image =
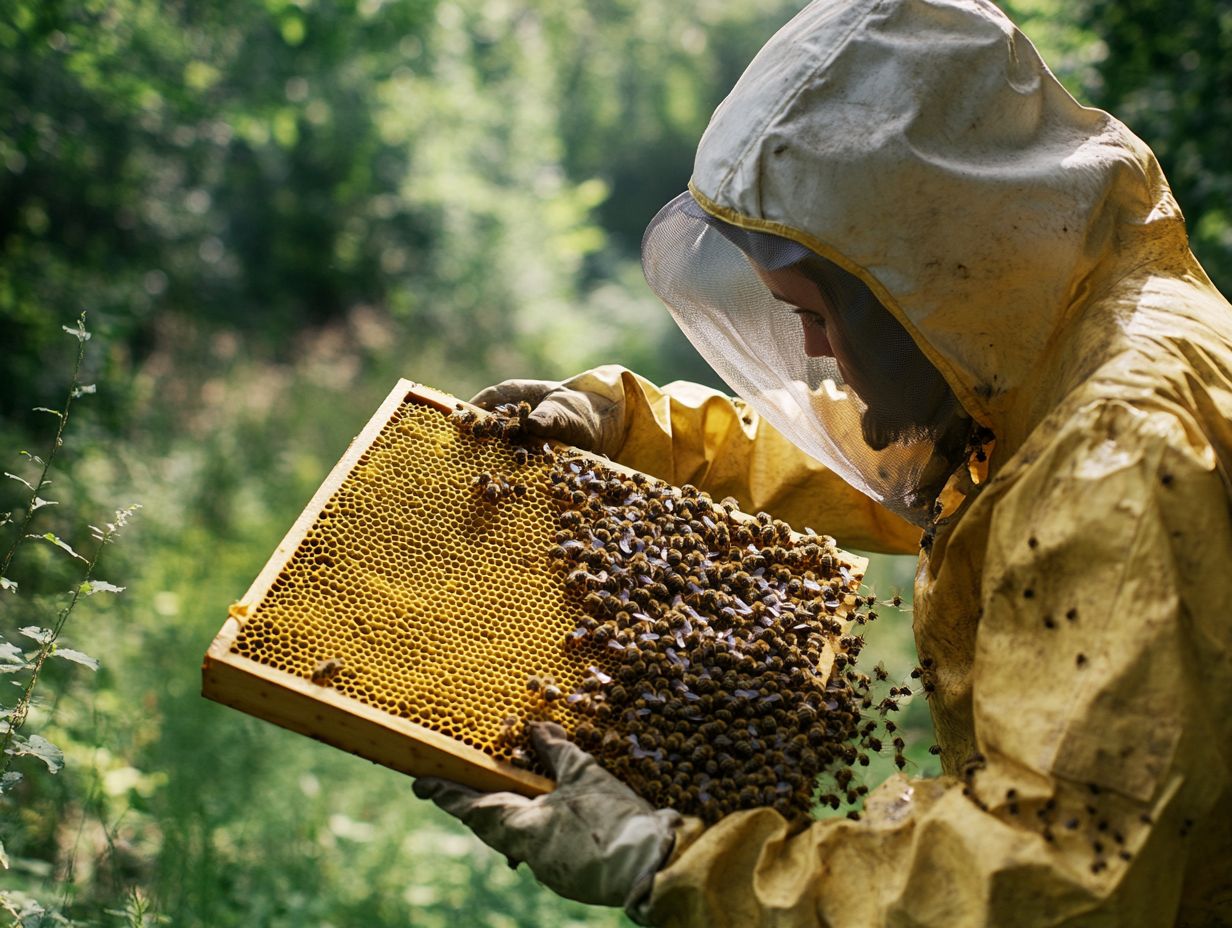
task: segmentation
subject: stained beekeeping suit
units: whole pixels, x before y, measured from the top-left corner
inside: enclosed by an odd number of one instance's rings
[[[597,771],[561,776],[567,817],[547,805],[425,785],[424,790],[567,895],[627,905],[648,924],[709,926],[1232,925],[1232,485],[1232,312],[1189,252],[1182,217],[1150,150],[1114,117],[1076,104],[996,7],[978,0],[821,0],[807,7],[765,47],[715,114],[699,147],[689,196],[669,204],[646,232],[646,275],[696,346],[743,398],[736,401],[689,383],[659,388],[618,367],[600,368],[558,385],[511,383],[486,391],[481,399],[534,398],[538,423],[641,470],[821,528],[848,546],[907,553],[927,534],[917,577],[913,623],[920,655],[934,667],[931,704],[946,775],[929,781],[896,776],[872,794],[862,821],[830,820],[795,829],[770,808],[733,813],[712,826],[600,798],[619,784]],[[775,267],[797,267],[804,250],[856,280],[847,298],[819,287],[828,327],[855,324],[862,287],[891,318],[876,390],[852,367],[868,350],[808,357],[792,307],[772,296]],[[964,463],[953,437],[983,429],[995,436],[985,474]],[[574,877],[611,852],[606,887]],[[553,736],[547,748],[578,771],[585,757]],[[886,398],[899,370],[903,393],[933,390],[929,403]],[[785,244],[778,257],[757,249],[772,236]],[[556,848],[550,865],[537,860],[539,846]],[[940,470],[951,476],[938,501]]]

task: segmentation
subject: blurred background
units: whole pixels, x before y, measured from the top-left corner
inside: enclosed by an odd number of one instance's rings
[[[15,761],[25,780],[0,800],[0,836],[11,865],[0,874],[16,923],[105,925],[248,926],[627,925],[620,913],[562,902],[411,794],[408,779],[201,699],[198,664],[213,635],[326,473],[400,375],[464,396],[508,376],[561,377],[599,363],[620,362],[656,380],[715,380],[642,283],[637,252],[643,226],[688,180],[694,148],[710,114],[762,43],[803,4],[769,0],[393,0],[10,0],[0,19],[0,469],[31,482],[56,433],[56,417],[32,410],[64,403],[79,342],[62,331],[84,311],[91,332],[80,382],[97,388],[76,400],[49,489],[59,505],[39,508],[30,528],[92,554],[89,529],[131,502],[144,507],[97,568],[122,593],[83,597],[65,624],[60,643],[99,658],[100,670],[56,660],[44,667],[27,728],[63,749],[64,768],[53,776],[35,757]],[[1158,152],[1188,220],[1194,249],[1225,294],[1232,286],[1232,7],[1224,0],[1020,0],[1007,7],[1076,97],[1119,115]],[[52,622],[81,567],[50,545],[22,544],[7,573],[19,589],[0,591],[0,636]],[[914,662],[909,611],[885,610],[861,659],[905,679]],[[918,698],[905,712],[913,774],[935,775],[927,708]],[[870,579],[879,595],[910,594],[914,559],[876,558]],[[0,509],[21,518],[29,493],[16,479],[1,480]],[[0,530],[0,553],[13,545],[13,523]],[[869,785],[893,768],[883,757]]]

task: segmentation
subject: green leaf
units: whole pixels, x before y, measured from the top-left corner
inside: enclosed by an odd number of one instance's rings
[[[60,418],[63,418],[63,414],[61,411],[45,407],[34,407],[32,411],[51,414]]]
[[[80,651],[74,649],[57,647],[51,652],[51,656],[61,658],[87,667],[92,670],[97,671],[100,665],[98,660]]]
[[[11,771],[0,777],[0,795],[12,791],[23,778],[23,774],[18,771]]]
[[[47,767],[50,773],[55,774],[62,768],[64,759],[62,750],[40,735],[32,735],[27,738],[16,738],[6,753],[15,756],[33,756],[42,761]]]
[[[43,465],[44,461],[39,455],[33,454],[25,450],[20,450],[19,453],[22,456],[27,458],[32,462],[38,465]]]
[[[41,644],[45,644],[54,640],[55,634],[53,630],[36,626],[28,626],[20,628],[19,632],[26,637],[30,638]]]
[[[123,586],[118,586],[102,580],[92,579],[81,583],[81,591],[87,595],[93,595],[100,592],[115,593],[120,593],[127,588]]]
[[[75,399],[88,394],[95,394],[97,391],[97,386],[93,384],[86,385],[78,384],[72,388],[72,395]]]
[[[44,540],[67,552],[72,557],[85,563],[89,563],[87,559],[76,552],[74,549],[52,532],[47,532],[40,535],[27,535],[28,538],[39,540]]]
[[[18,587],[18,583],[6,577],[0,576],[0,591],[6,591],[16,593]]]
[[[34,486],[21,477],[6,471],[4,472],[4,476],[21,483],[33,492],[35,490]]]
[[[6,870],[10,868],[10,861],[5,850],[2,842],[0,842],[0,868],[6,869]]]

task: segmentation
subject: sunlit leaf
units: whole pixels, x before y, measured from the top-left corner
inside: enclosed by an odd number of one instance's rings
[[[141,503],[134,503],[115,512],[115,522],[110,522],[101,527],[92,524],[88,526],[96,540],[103,541],[110,541],[119,530],[125,526],[135,513],[143,507]]]
[[[0,842],[0,868],[9,869],[10,865],[10,861],[5,850],[2,842]]]
[[[38,455],[32,453],[22,449],[19,454],[34,463],[40,465],[44,464],[43,459]]]
[[[32,411],[47,413],[62,418],[64,414],[58,410],[45,407],[34,407]]]
[[[40,535],[29,535],[26,537],[38,540],[44,540],[67,552],[72,557],[83,562],[88,563],[87,559],[76,552],[74,549],[52,532],[47,532]]]
[[[85,385],[79,384],[73,387],[72,392],[72,396],[75,398],[89,394],[95,394],[97,391],[97,386],[94,384]]]
[[[54,505],[58,505],[58,501],[50,500],[45,500],[36,496],[31,506],[32,511],[47,506]]]
[[[34,486],[20,476],[7,472],[4,472],[4,476],[21,483],[34,492]]]
[[[23,774],[18,771],[11,771],[0,777],[0,795],[10,791],[23,779]]]
[[[84,322],[84,314],[78,321],[76,327],[62,326],[63,331],[75,337],[80,341],[88,341],[93,335],[85,329]]]
[[[117,593],[124,591],[126,587],[112,584],[106,581],[95,579],[84,581],[81,585],[81,591],[87,595],[93,595],[100,592]]]
[[[0,591],[16,592],[18,588],[18,583],[6,577],[0,577]]]
[[[0,663],[19,663],[24,664],[25,660],[23,652],[12,643],[4,640],[0,640]]]
[[[41,644],[46,644],[54,639],[55,635],[53,630],[33,625],[20,628],[19,633]]]
[[[31,735],[27,738],[15,738],[13,743],[8,749],[6,753],[15,756],[33,756],[42,761],[47,767],[50,773],[55,774],[62,768],[64,759],[62,750],[40,735]]]
[[[97,671],[100,665],[98,660],[80,651],[73,649],[56,647],[51,653],[53,657],[61,658],[87,667],[93,670]]]

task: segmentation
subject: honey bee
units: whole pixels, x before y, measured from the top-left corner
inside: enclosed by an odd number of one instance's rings
[[[514,460],[516,465],[523,466],[527,464],[529,459],[529,452],[524,448],[517,448],[514,452]]]
[[[501,721],[500,726],[496,740],[496,744],[502,744],[515,739],[519,722],[518,717],[511,715],[506,715]]]
[[[334,678],[343,668],[343,664],[341,660],[336,658],[330,658],[319,661],[315,666],[311,674],[311,679],[313,683],[320,685],[324,685]]]
[[[461,403],[458,403],[451,414],[457,426],[464,431],[470,429],[476,421],[477,417],[473,412],[464,409]]]
[[[527,769],[531,767],[533,762],[530,752],[523,748],[519,747],[512,748],[510,760],[514,766],[523,769]]]

